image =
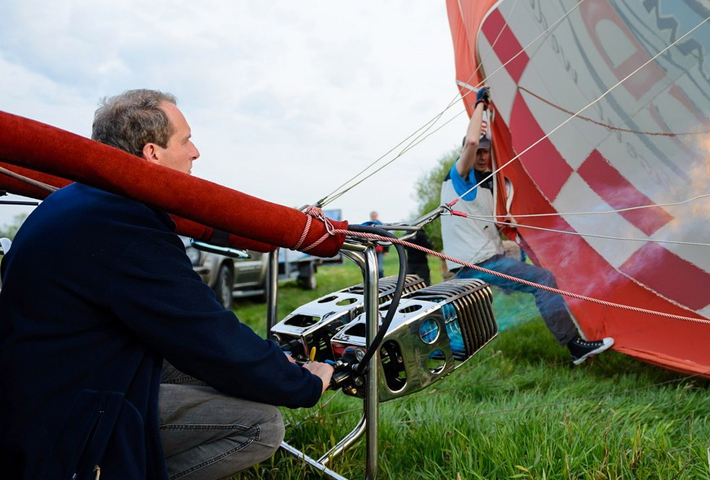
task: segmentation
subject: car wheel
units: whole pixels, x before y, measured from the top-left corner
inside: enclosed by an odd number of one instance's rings
[[[301,266],[297,282],[300,287],[306,290],[315,290],[317,286],[317,283],[315,274],[315,270],[311,264]]]
[[[232,293],[233,283],[233,275],[227,265],[223,264],[220,268],[218,273],[217,280],[213,289],[219,302],[225,310],[231,310],[233,301]]]

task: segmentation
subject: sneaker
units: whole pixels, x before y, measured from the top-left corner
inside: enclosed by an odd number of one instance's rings
[[[613,338],[608,337],[603,339],[600,341],[587,341],[578,336],[571,340],[567,345],[571,353],[572,360],[574,365],[578,365],[584,361],[589,357],[603,352],[611,347],[614,343]]]

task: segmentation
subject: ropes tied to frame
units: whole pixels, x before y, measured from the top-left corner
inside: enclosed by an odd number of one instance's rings
[[[290,248],[293,250],[299,250],[304,253],[314,248],[327,239],[335,231],[333,226],[329,219],[325,217],[320,208],[312,206],[308,206],[305,212],[306,214],[307,220],[302,233],[299,239],[293,247]],[[309,232],[314,218],[320,220],[325,224],[327,232],[324,234],[312,244],[304,248],[300,248],[305,240]]]
[[[710,320],[666,313],[607,301],[590,297],[535,283],[481,267],[426,248],[403,240],[362,232],[353,232],[348,230],[334,229],[329,234],[342,234],[364,238],[369,240],[395,243],[433,255],[485,273],[509,280],[568,297],[609,307],[657,316],[665,318],[703,324],[710,325]]]

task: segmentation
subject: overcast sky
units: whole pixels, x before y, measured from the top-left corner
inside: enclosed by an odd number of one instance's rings
[[[444,155],[456,147],[465,131],[467,120],[456,87],[452,44],[444,0],[366,0],[358,2],[314,0],[284,1],[225,0],[140,2],[132,0],[3,0],[0,4],[0,110],[27,117],[88,137],[98,99],[134,88],[152,88],[174,93],[192,128],[194,141],[201,153],[192,174],[267,200],[295,207],[310,204],[331,193],[384,154],[380,167],[404,148],[387,153],[454,103],[432,129],[441,128],[368,180],[326,207],[343,209],[343,217],[357,224],[368,219],[369,210],[378,210],[383,221],[408,220],[415,213],[414,183]],[[0,205],[0,225],[10,223],[16,214],[29,209]]]

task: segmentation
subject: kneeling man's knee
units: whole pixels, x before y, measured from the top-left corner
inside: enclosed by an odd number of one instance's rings
[[[284,438],[285,432],[284,422],[280,410],[276,407],[270,406],[273,410],[272,415],[264,420],[261,424],[262,428],[261,441],[265,447],[269,449],[270,453],[264,458],[269,458],[278,449]]]

